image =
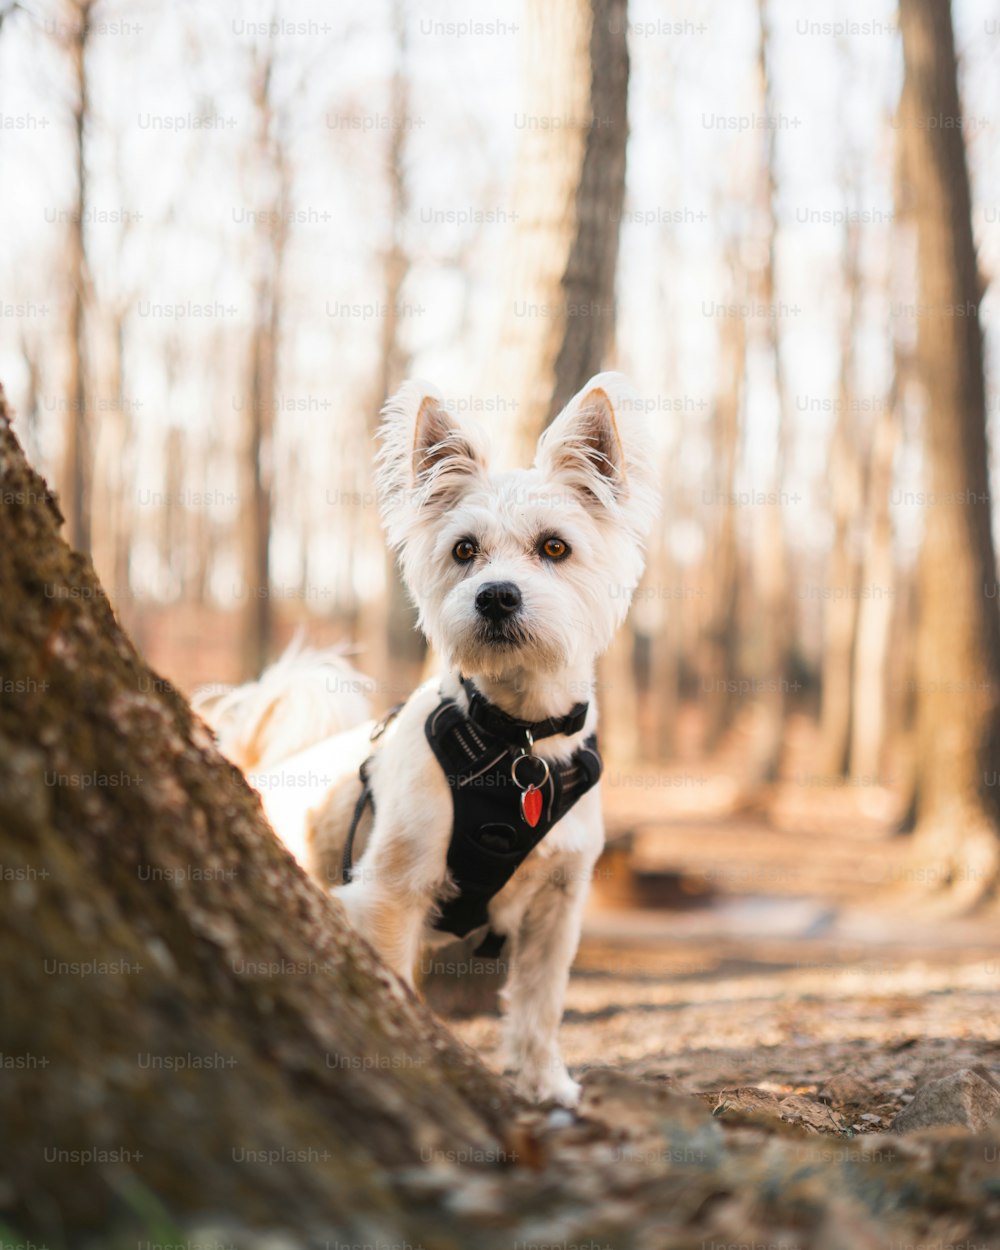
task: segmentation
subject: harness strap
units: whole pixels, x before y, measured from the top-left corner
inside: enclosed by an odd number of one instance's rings
[[[476,957],[493,960],[499,957],[507,941],[507,935],[499,933],[491,927],[473,953]]]
[[[370,804],[374,812],[374,802],[369,776],[369,766],[373,757],[369,756],[360,766],[359,775],[362,782],[362,789],[355,806],[344,847],[342,857],[342,874],[344,885],[353,879],[353,849],[356,833],[365,809]],[[383,735],[388,727],[395,719],[405,705],[405,700],[395,704],[372,729],[369,740],[374,743]]]
[[[369,756],[361,766],[359,773],[362,783],[362,788],[354,809],[343,851],[342,862],[342,875],[345,885],[353,879],[353,849],[356,833],[365,809],[370,804],[374,807],[371,787],[368,775]]]

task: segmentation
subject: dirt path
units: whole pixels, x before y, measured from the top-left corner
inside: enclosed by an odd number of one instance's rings
[[[886,1127],[921,1077],[941,1069],[988,1063],[1000,1068],[1000,955],[996,944],[955,945],[963,930],[940,930],[937,939],[903,943],[822,936],[761,934],[760,928],[788,926],[796,917],[804,930],[814,924],[810,907],[776,900],[663,916],[602,913],[590,919],[571,982],[562,1034],[565,1058],[576,1072],[610,1064],[632,1074],[673,1075],[694,1091],[716,1092],[735,1086],[762,1086],[778,1093],[816,1094],[831,1077],[848,1072],[872,1084],[872,1105],[861,1107],[852,1126],[859,1132]],[[495,1061],[499,1025],[494,1015],[452,1020],[454,1029],[490,1061]]]

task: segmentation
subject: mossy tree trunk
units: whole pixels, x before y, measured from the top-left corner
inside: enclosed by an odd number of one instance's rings
[[[30,469],[11,430],[0,391],[0,1088],[5,1147],[0,1154],[0,1220],[54,1247],[110,1227],[137,1193],[155,1195],[178,1222],[226,1211],[248,1224],[334,1230],[346,1239],[441,1243],[421,1222],[406,1216],[391,1173],[445,1152],[497,1153],[510,1095],[378,961],[328,897],[301,873],[266,825],[257,798],[177,692],[148,668],[120,628],[87,560],[61,540],[59,511],[44,482]]]

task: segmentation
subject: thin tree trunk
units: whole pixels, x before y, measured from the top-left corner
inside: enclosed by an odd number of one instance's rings
[[[901,739],[907,726],[907,682],[903,678],[912,648],[912,621],[904,606],[912,602],[894,561],[891,498],[895,456],[912,379],[912,346],[890,322],[893,345],[893,376],[889,393],[875,420],[865,473],[865,551],[860,581],[868,592],[859,603],[853,674],[853,711],[850,754],[850,775],[856,785],[881,780],[890,736]],[[906,145],[897,141],[894,166],[894,229],[890,263],[886,270],[886,302],[891,307],[894,292],[903,303],[917,300],[915,232],[905,175]],[[895,620],[898,644],[890,652],[890,638]],[[905,807],[912,808],[913,794],[907,793]],[[913,768],[908,782],[912,790]]]
[[[609,762],[619,765],[633,765],[641,756],[639,709],[634,666],[635,642],[633,630],[623,627],[616,635],[607,652],[600,658],[598,666],[598,697],[602,720],[602,749]]]
[[[273,226],[258,239],[257,270],[249,365],[249,395],[247,403],[244,458],[245,484],[241,523],[246,598],[242,647],[243,675],[252,677],[265,666],[271,649],[273,621],[270,550],[274,469],[274,435],[284,256],[287,239],[287,215],[290,205],[289,173],[284,143],[279,135],[272,96],[274,63],[270,52],[254,59],[252,66],[252,98],[257,128],[255,157],[257,184],[267,187],[268,219]]]
[[[184,432],[176,426],[170,426],[164,433],[164,505],[161,512],[161,533],[159,545],[168,575],[168,600],[175,601],[183,599],[185,563],[187,558],[186,545],[186,509],[183,490],[186,440]]]
[[[670,549],[668,531],[661,527],[651,545],[647,575],[638,592],[648,591],[652,599],[638,608],[634,607],[625,627],[632,644],[640,628],[648,641],[648,669],[646,685],[639,703],[646,713],[635,718],[637,732],[641,731],[637,745],[639,758],[652,762],[660,762],[670,757],[675,747],[677,716],[680,700],[680,640],[686,600],[677,581],[679,571]],[[666,467],[661,480],[669,485]]]
[[[737,663],[737,621],[739,570],[739,555],[735,499],[742,398],[746,367],[746,328],[743,318],[724,318],[720,330],[720,356],[719,385],[713,413],[713,431],[715,476],[715,498],[712,502],[719,512],[709,592],[711,596],[708,619],[703,638],[703,705],[705,710],[704,749],[709,752],[715,748],[732,721],[735,703],[733,694]]]
[[[995,784],[1000,747],[1000,624],[996,600],[997,572],[991,525],[982,337],[978,315],[982,292],[972,231],[970,188],[963,137],[950,6],[937,0],[902,0],[899,11],[906,68],[899,117],[905,182],[916,228],[919,284],[915,370],[923,391],[926,483],[933,504],[926,508],[919,566],[917,661],[917,849],[936,864],[939,881],[950,887],[957,901],[972,901],[994,887],[998,866],[999,785]],[[952,126],[928,124],[944,117]]]
[[[91,27],[92,0],[73,0],[68,9],[69,51],[73,73],[74,195],[67,250],[67,270],[71,286],[68,349],[67,406],[63,456],[62,502],[67,514],[69,540],[78,550],[89,552],[91,545],[91,499],[92,455],[87,372],[88,350],[87,304],[90,280],[86,248],[85,220],[89,205],[87,150],[89,119],[89,81],[87,60]]]
[[[396,41],[395,65],[391,83],[391,116],[398,120],[390,131],[389,172],[390,238],[384,261],[386,315],[382,325],[379,384],[379,403],[370,409],[373,425],[381,404],[396,390],[409,371],[411,358],[400,334],[400,311],[404,284],[411,265],[404,241],[410,210],[410,201],[406,170],[408,121],[410,107],[409,74],[405,11],[401,0],[393,0],[393,22]],[[382,635],[385,650],[379,669],[386,683],[385,702],[390,705],[403,700],[418,681],[427,651],[425,640],[417,627],[417,612],[404,586],[393,553],[385,553],[385,616]]]
[[[501,309],[502,323],[489,390],[517,405],[509,433],[509,453],[521,458],[532,449],[539,433],[589,377],[600,370],[611,345],[615,321],[615,281],[620,223],[624,199],[629,61],[626,34],[626,0],[529,0],[527,11],[527,79],[524,111],[514,117],[521,134],[513,201],[514,230]]]
[[[116,607],[120,614],[130,612],[130,555],[133,516],[135,511],[132,400],[126,391],[125,372],[125,309],[120,307],[115,313],[114,328],[114,351],[113,393],[115,398],[116,466],[113,489],[113,512],[110,524],[111,540],[111,581]]]
[[[861,572],[861,584],[865,591],[858,604],[852,678],[852,708],[849,764],[852,781],[869,784],[881,776],[883,753],[887,732],[887,707],[890,633],[897,604],[892,521],[890,507],[894,457],[898,440],[897,385],[875,420],[868,472],[865,554]]]
[[[761,201],[767,233],[767,255],[760,279],[765,346],[773,365],[773,384],[778,413],[774,463],[769,491],[773,502],[763,505],[756,533],[755,571],[760,603],[760,693],[755,743],[752,751],[749,774],[751,785],[775,782],[780,772],[786,716],[786,686],[788,682],[789,641],[793,634],[790,621],[792,606],[789,594],[788,552],[781,495],[784,482],[788,437],[786,403],[776,291],[776,246],[777,242],[775,144],[775,129],[768,127]],[[769,0],[758,0],[759,21],[758,70],[765,115],[772,116],[774,112],[769,56]]]
[[[859,247],[859,226],[850,222],[850,208],[847,204],[844,254],[845,306],[843,314],[838,410],[832,433],[830,459],[831,507],[834,533],[827,569],[822,662],[820,734],[821,738],[820,771],[829,777],[843,777],[848,771],[853,714],[851,677],[858,616],[859,571],[853,540],[861,505],[861,468],[854,409],[855,398],[854,375],[855,346],[860,298]]]

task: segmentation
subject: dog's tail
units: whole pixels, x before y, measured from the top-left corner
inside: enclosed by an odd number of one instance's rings
[[[215,732],[222,752],[245,772],[263,772],[316,743],[367,721],[371,715],[369,695],[375,683],[358,672],[337,648],[317,649],[304,646],[298,636],[275,663],[265,670],[258,680],[234,687],[207,686],[195,692],[191,704]]]

